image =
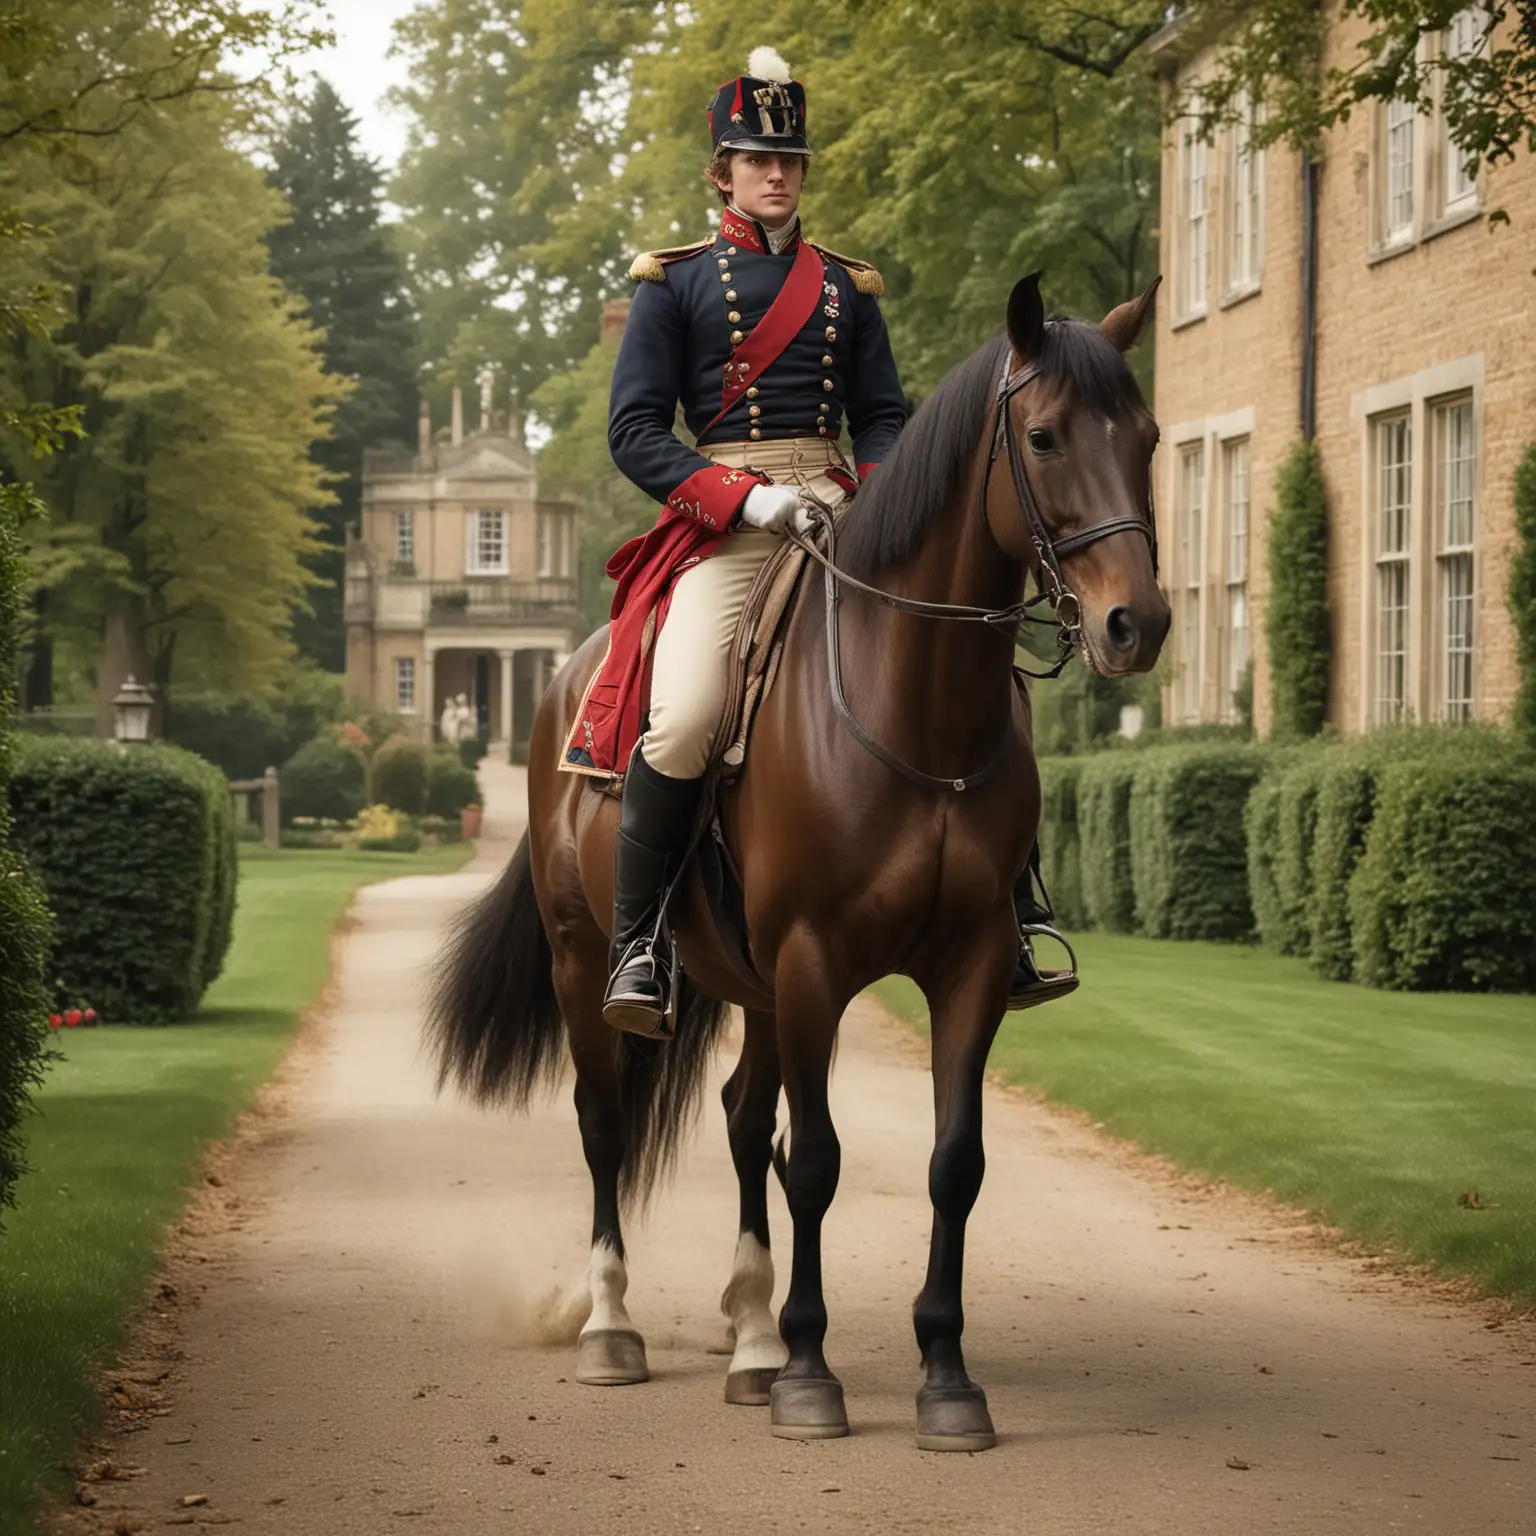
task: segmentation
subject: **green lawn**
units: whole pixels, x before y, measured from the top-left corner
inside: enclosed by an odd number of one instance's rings
[[[1188,1167],[1299,1204],[1380,1250],[1425,1260],[1531,1305],[1536,1299],[1536,997],[1390,993],[1320,981],[1303,962],[1236,946],[1086,935],[1076,942],[1085,981],[1068,1000],[1006,1017],[991,1060],[1008,1077],[1091,1114],[1112,1132]],[[898,1016],[926,1031],[927,1005],[905,978],[890,978],[875,992]],[[1475,1188],[1490,1210],[1459,1207],[1458,1195]]]
[[[441,873],[462,867],[474,845],[433,847],[417,855],[243,850],[234,942],[224,975],[210,991],[195,1022],[160,1028],[118,1027],[60,1033],[66,1059],[52,1068],[30,1124],[27,1156],[34,1171],[23,1180],[0,1242],[0,1531],[22,1528],[40,1483],[65,1486],[54,1464],[68,1458],[73,1436],[96,1412],[94,1381],[121,1338],[123,1325],[144,1294],[162,1234],[182,1208],[202,1144],[224,1134],[276,1066],[305,1007],[316,997],[328,974],[330,934],[357,887],[401,875]]]

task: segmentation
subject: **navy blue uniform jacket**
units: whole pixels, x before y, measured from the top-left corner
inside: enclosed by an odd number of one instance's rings
[[[822,263],[822,294],[810,317],[722,417],[723,382],[734,354],[762,321],[791,271],[799,241],[775,256],[760,225],[727,210],[719,236],[710,243],[640,258],[634,269],[640,276],[616,362],[610,398],[609,443],[615,463],[627,478],[668,507],[725,532],[756,479],[712,464],[706,455],[711,442],[785,439],[800,436],[837,438],[846,419],[860,476],[887,455],[905,423],[907,410],[878,301],[881,280],[871,268],[813,246]],[[678,403],[699,448],[687,446],[673,431]]]

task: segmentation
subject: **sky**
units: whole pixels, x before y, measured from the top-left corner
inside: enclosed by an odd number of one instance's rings
[[[405,143],[406,121],[402,113],[385,109],[380,100],[389,87],[406,82],[405,61],[387,56],[395,21],[412,10],[417,0],[327,0],[331,28],[338,38],[335,46],[294,62],[297,70],[322,74],[361,121],[359,131],[364,151],[391,170],[397,163]]]

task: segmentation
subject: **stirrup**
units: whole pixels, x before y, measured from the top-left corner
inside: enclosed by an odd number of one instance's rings
[[[603,1018],[612,1028],[650,1038],[667,1039],[675,1033],[680,973],[674,956],[659,927],[632,940],[623,951],[609,978],[603,1005]],[[649,975],[624,981],[625,973],[637,970],[643,964],[648,965]]]
[[[1006,1006],[1011,1011],[1030,1007],[1068,995],[1077,988],[1079,982],[1077,957],[1070,943],[1063,934],[1052,925],[1045,922],[1020,923],[1020,954]],[[1068,954],[1070,965],[1067,970],[1046,970],[1040,967],[1035,957],[1032,940],[1036,937],[1047,937],[1061,944]]]

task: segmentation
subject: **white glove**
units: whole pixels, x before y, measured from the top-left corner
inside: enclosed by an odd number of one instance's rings
[[[782,535],[791,527],[803,532],[810,526],[808,513],[796,489],[783,485],[758,485],[748,492],[741,509],[742,522],[752,527]]]

